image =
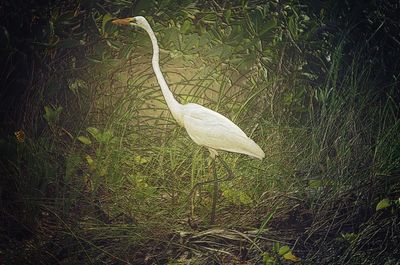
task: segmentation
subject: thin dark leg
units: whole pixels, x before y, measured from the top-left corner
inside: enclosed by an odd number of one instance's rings
[[[230,168],[223,159],[219,156],[217,156],[217,157],[224,167],[228,174],[227,177],[218,179],[217,176],[215,162],[216,164],[215,157],[212,161],[212,163],[214,179],[212,180],[196,183],[192,189],[189,195],[189,199],[191,202],[191,217],[193,217],[194,198],[193,196],[195,191],[200,187],[206,184],[213,183],[214,183],[213,198],[212,205],[211,218],[210,223],[212,224],[215,222],[216,206],[218,198],[218,184],[219,182],[228,181],[234,178],[235,176],[231,169]]]
[[[217,156],[217,157],[224,167],[228,173],[228,174],[227,178],[218,180],[219,181],[225,181],[232,180],[235,176],[231,169],[230,168],[223,159],[219,156]]]
[[[215,164],[216,162],[214,158],[212,161],[212,166],[214,178],[214,188],[213,193],[212,204],[211,215],[210,224],[213,225],[215,221],[216,212],[216,208],[218,197],[218,183],[217,179],[216,166]]]
[[[217,157],[224,167],[227,172],[228,172],[228,176],[225,178],[215,179],[202,182],[196,183],[192,189],[189,195],[189,199],[192,198],[194,192],[200,187],[206,184],[216,182],[222,182],[230,180],[234,178],[235,176],[231,169],[230,168],[223,159],[219,156],[217,156]],[[216,175],[215,173],[214,175]],[[215,169],[215,166],[214,167]]]

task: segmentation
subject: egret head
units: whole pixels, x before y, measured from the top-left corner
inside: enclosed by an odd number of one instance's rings
[[[142,16],[134,16],[136,17],[131,17],[120,19],[116,19],[111,22],[114,24],[119,25],[123,25],[138,26],[144,28],[145,28],[149,25],[146,19]]]

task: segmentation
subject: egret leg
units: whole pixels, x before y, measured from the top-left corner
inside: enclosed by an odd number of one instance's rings
[[[235,176],[231,169],[230,168],[223,159],[218,156],[217,157],[220,161],[224,167],[228,174],[226,178],[219,178],[202,182],[196,183],[193,187],[190,193],[189,192],[189,197],[192,197],[195,191],[200,187],[206,184],[217,182],[221,182],[228,181],[234,178]],[[214,175],[216,175],[215,173]]]
[[[227,172],[228,173],[227,177],[221,178],[218,179],[217,176],[215,162],[216,164],[215,158],[216,157],[212,155],[211,154],[212,162],[212,166],[214,178],[215,179],[202,182],[196,183],[192,189],[189,195],[189,199],[191,202],[191,215],[193,218],[194,210],[194,195],[196,190],[200,187],[206,184],[213,183],[214,183],[213,197],[212,201],[211,218],[210,223],[213,224],[215,220],[216,204],[217,204],[218,194],[218,184],[219,182],[228,181],[234,178],[235,176],[231,169],[230,168],[227,164],[220,156],[216,156],[217,157]]]
[[[220,181],[225,181],[232,180],[235,176],[231,169],[230,168],[224,160],[219,156],[217,156],[217,157],[224,167],[228,174],[228,176],[224,179],[217,180]]]
[[[216,171],[215,158],[212,161],[212,165],[214,180],[214,187],[212,201],[211,217],[210,222],[211,225],[214,224],[215,220],[216,212],[216,208],[218,197],[218,180]]]

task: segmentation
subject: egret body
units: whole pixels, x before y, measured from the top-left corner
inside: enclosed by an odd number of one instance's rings
[[[184,127],[190,137],[195,143],[209,149],[213,161],[218,154],[218,150],[221,150],[243,154],[260,159],[265,157],[263,150],[251,139],[235,124],[230,120],[221,114],[210,109],[195,103],[181,104],[175,99],[166,82],[159,66],[159,46],[155,35],[148,21],[142,16],[133,17],[113,20],[113,24],[124,25],[138,26],[144,29],[150,37],[153,49],[152,66],[163,95],[172,115],[179,125]],[[215,216],[215,205],[216,199],[214,196],[213,208],[213,212]],[[231,173],[230,169],[223,163],[225,168]]]

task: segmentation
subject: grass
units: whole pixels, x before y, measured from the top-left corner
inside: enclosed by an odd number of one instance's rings
[[[203,185],[195,195],[195,219],[189,223],[190,203],[188,196],[196,183],[211,179],[210,160],[207,150],[194,144],[183,129],[176,125],[167,109],[150,66],[149,42],[142,33],[133,33],[127,30],[117,33],[108,27],[103,16],[102,32],[107,32],[118,49],[102,42],[64,55],[63,65],[48,72],[37,83],[37,94],[29,96],[27,101],[34,111],[24,113],[21,128],[27,136],[21,141],[10,134],[0,139],[1,158],[1,223],[0,262],[7,264],[251,264],[288,264],[299,259],[302,264],[397,264],[399,237],[399,181],[400,147],[396,82],[380,90],[362,48],[357,56],[348,57],[345,51],[346,41],[334,48],[325,43],[331,59],[319,75],[320,82],[315,81],[304,66],[308,63],[301,37],[305,24],[303,16],[290,13],[281,23],[288,23],[290,38],[277,21],[274,30],[263,32],[256,9],[236,9],[234,25],[218,20],[213,24],[206,21],[183,31],[182,26],[154,23],[161,40],[163,71],[171,88],[182,103],[197,102],[228,116],[259,144],[267,155],[262,162],[243,155],[222,153],[223,157],[232,168],[236,176],[233,181],[220,183],[216,225],[209,224],[213,185]],[[376,210],[376,205],[386,197],[391,203],[385,208]],[[225,175],[225,169],[217,163],[218,176]],[[215,19],[227,15],[226,11],[206,19]],[[55,83],[63,87],[50,90]]]

